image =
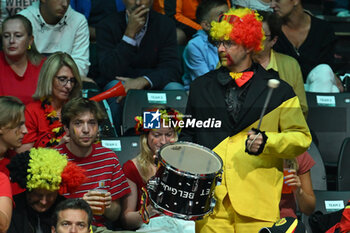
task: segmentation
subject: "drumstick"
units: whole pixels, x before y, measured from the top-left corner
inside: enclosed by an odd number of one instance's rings
[[[208,160],[206,171],[208,173],[209,173],[211,166],[211,162],[212,164],[211,160]]]
[[[273,89],[277,88],[279,86],[280,82],[279,80],[275,79],[269,79],[267,85],[269,88],[267,96],[261,113],[258,125],[257,130],[259,130],[262,122],[262,120],[268,105],[271,97],[272,95]]]
[[[185,149],[186,148],[182,147],[179,158],[178,162],[178,166],[181,167],[183,161],[185,150]]]

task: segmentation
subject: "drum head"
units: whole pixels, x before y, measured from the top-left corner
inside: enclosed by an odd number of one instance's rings
[[[214,152],[205,147],[193,143],[183,142],[179,142],[163,146],[159,152],[160,157],[168,164],[173,167],[179,170],[194,174],[210,174],[218,172],[222,169],[222,161],[220,157]]]

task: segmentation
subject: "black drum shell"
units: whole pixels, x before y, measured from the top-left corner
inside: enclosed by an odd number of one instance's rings
[[[215,206],[214,191],[218,181],[221,181],[221,176],[222,170],[208,174],[194,174],[184,171],[178,169],[169,165],[161,156],[159,152],[158,157],[159,161],[158,165],[158,169],[155,175],[152,179],[157,184],[152,188],[148,188],[149,196],[154,205],[155,208],[168,215],[172,215],[173,214],[185,219],[195,220],[200,218],[212,211],[213,207],[213,199]]]

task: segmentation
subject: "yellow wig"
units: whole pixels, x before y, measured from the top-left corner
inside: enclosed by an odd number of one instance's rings
[[[30,151],[30,156],[28,172],[27,179],[27,187],[29,191],[36,188],[41,188],[52,191],[60,189],[61,179],[61,175],[63,170],[66,166],[68,161],[66,157],[62,155],[57,151],[52,149],[44,148],[37,148],[39,149],[32,148]]]
[[[251,49],[256,52],[263,50],[263,42],[265,38],[264,32],[262,26],[262,17],[256,12],[248,8],[239,8],[237,9],[231,9],[226,13],[221,16],[218,23],[214,21],[210,24],[212,25],[210,32],[210,35],[213,40],[230,40],[238,44],[242,45],[246,48]]]

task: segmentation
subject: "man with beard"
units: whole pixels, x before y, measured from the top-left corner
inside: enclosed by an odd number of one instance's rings
[[[189,140],[214,150],[223,159],[223,171],[222,182],[215,190],[216,205],[212,214],[202,220],[196,222],[196,232],[258,232],[262,227],[271,226],[279,219],[279,208],[283,179],[283,158],[293,158],[306,151],[311,142],[311,136],[300,106],[299,100],[289,85],[280,79],[280,85],[273,91],[271,99],[259,129],[258,130],[259,119],[268,91],[267,85],[269,80],[279,78],[276,74],[270,74],[262,67],[252,61],[252,54],[261,50],[265,37],[262,27],[261,17],[254,11],[247,8],[231,9],[223,15],[218,22],[212,22],[210,34],[216,45],[222,65],[220,69],[212,71],[198,78],[191,84],[186,113],[197,120],[215,119],[222,122],[219,128],[184,128],[179,140]]]
[[[61,154],[65,154],[69,160],[74,162],[86,171],[87,181],[83,184],[74,192],[63,194],[68,198],[83,198],[90,206],[94,214],[93,231],[102,232],[111,232],[104,226],[107,219],[112,221],[117,220],[121,211],[120,198],[129,193],[130,191],[128,183],[123,173],[117,157],[114,152],[104,147],[99,143],[95,143],[98,136],[98,124],[106,117],[100,106],[97,102],[82,98],[74,98],[62,107],[62,122],[66,132],[69,137],[69,142],[65,144],[60,145],[56,148]]]

